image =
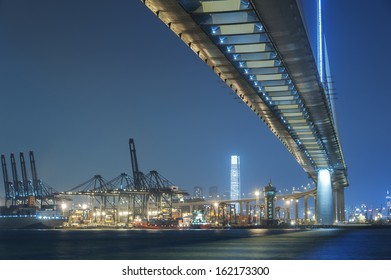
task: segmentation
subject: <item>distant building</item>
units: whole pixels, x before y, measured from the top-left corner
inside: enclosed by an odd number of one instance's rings
[[[240,177],[240,157],[236,155],[232,155],[231,158],[231,170],[230,177],[231,181],[230,186],[230,199],[232,200],[236,200],[241,199]]]
[[[225,200],[229,200],[230,198],[230,192],[229,191],[225,191],[223,194],[223,195],[222,199]]]
[[[208,198],[211,199],[217,199],[218,197],[218,187],[216,186],[211,186],[209,189],[209,194]]]
[[[195,186],[194,189],[194,198],[203,198],[203,187],[199,186]]]
[[[276,188],[272,186],[271,182],[265,187],[264,188],[264,196],[266,208],[266,211],[267,225],[273,225],[276,216],[275,215],[275,206]]]

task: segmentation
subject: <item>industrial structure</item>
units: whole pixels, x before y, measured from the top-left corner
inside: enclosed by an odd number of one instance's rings
[[[75,206],[70,210],[69,217],[69,224],[80,225],[116,225],[121,224],[125,225],[146,224],[151,220],[171,224],[174,217],[178,216],[178,213],[174,213],[176,209],[172,206],[173,202],[188,194],[188,193],[181,190],[155,170],[145,174],[139,170],[135,144],[134,140],[131,138],[129,142],[132,176],[126,173],[122,173],[112,180],[106,180],[100,175],[96,175],[83,183],[66,191],[55,194],[64,199],[71,200]]]
[[[4,188],[5,192],[5,207],[21,206],[30,207],[37,207],[42,208],[55,206],[55,199],[53,194],[55,190],[51,187],[47,185],[41,180],[38,178],[34,155],[35,154],[30,150],[29,155],[31,172],[32,180],[28,179],[26,164],[23,152],[20,152],[19,156],[20,162],[21,178],[19,178],[17,164],[15,157],[12,152],[10,156],[12,179],[8,177],[8,172],[7,163],[5,155],[1,155]]]
[[[230,87],[237,95],[269,128],[293,156],[312,180],[317,184],[317,212],[316,217],[319,224],[330,225],[337,221],[345,221],[344,188],[348,186],[347,170],[339,137],[330,88],[330,68],[327,62],[327,51],[324,47],[324,32],[322,28],[321,1],[318,0],[318,66],[314,57],[298,1],[284,0],[142,0],[142,2]]]
[[[302,191],[295,191],[291,193],[281,193],[270,183],[263,188],[262,191],[256,191],[252,196],[235,200],[227,199],[211,199],[202,201],[186,200],[179,202],[173,203],[173,207],[181,209],[180,213],[199,213],[203,213],[203,221],[209,223],[213,226],[224,226],[229,225],[235,227],[258,227],[260,226],[265,227],[288,226],[301,224],[304,225],[312,225],[315,223],[316,193],[316,188],[306,188]],[[309,207],[308,198],[313,197],[313,204]],[[299,203],[301,199],[303,202],[301,212],[299,209]]]
[[[38,178],[34,156],[31,150],[29,154],[32,179],[31,181],[28,177],[24,155],[21,151],[19,155],[20,163],[21,181],[18,176],[18,170],[16,160],[12,152],[10,156],[12,175],[12,181],[8,175],[7,164],[5,155],[1,156],[2,167],[5,196],[4,206],[0,206],[0,229],[39,228],[52,228],[62,226],[66,220],[65,216],[60,214],[58,210],[58,201],[54,194],[54,189],[46,185]]]
[[[291,220],[299,222],[298,200],[304,197],[305,213],[307,213],[308,207],[307,198],[315,195],[315,190],[307,190],[284,195],[278,194],[275,188],[270,183],[263,189],[263,193],[256,193],[254,197],[243,199],[239,197],[225,199],[217,195],[217,186],[211,187],[213,195],[205,199],[202,197],[190,198],[188,193],[181,190],[171,182],[154,170],[146,174],[140,171],[137,158],[135,143],[133,139],[129,139],[129,145],[132,176],[124,173],[108,181],[100,175],[96,175],[84,182],[64,192],[59,192],[46,185],[38,176],[33,152],[29,153],[32,180],[29,179],[23,153],[20,154],[21,181],[18,176],[18,170],[14,154],[10,155],[12,174],[12,180],[9,178],[5,156],[1,157],[6,198],[4,207],[0,208],[0,228],[6,227],[11,228],[28,227],[32,225],[39,227],[56,227],[64,225],[70,227],[142,227],[149,226],[149,228],[181,226],[186,227],[194,226],[198,228],[229,226],[275,226],[281,223],[288,224]],[[285,200],[291,202],[296,201],[296,213],[293,220],[290,216],[290,204],[285,204]],[[308,224],[312,223],[310,218],[304,214],[301,224]],[[197,193],[201,196],[201,187],[196,187]]]

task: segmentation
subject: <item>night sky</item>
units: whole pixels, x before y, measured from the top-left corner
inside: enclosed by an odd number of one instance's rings
[[[297,187],[311,182],[305,173],[285,148],[254,113],[238,100],[218,76],[138,0],[115,0],[111,1],[91,0],[0,0],[0,153],[6,154],[10,173],[9,154],[34,150],[39,178],[59,191],[67,190],[98,174],[109,180],[123,172],[131,172],[128,138],[135,138],[140,169],[145,173],[155,170],[180,187],[192,193],[194,186],[203,186],[205,191],[211,186],[218,186],[220,192],[229,190],[230,155],[236,154],[241,157],[241,178],[242,190],[247,196],[257,188],[265,186],[270,180],[277,189]],[[389,177],[391,152],[388,143],[391,135],[389,126],[391,94],[389,90],[391,35],[391,2],[387,0],[328,0],[324,0],[324,21],[331,67],[336,90],[336,107],[341,140],[347,166],[350,185],[345,194],[347,206],[365,203],[371,207],[385,206],[386,189],[391,189]],[[314,24],[307,29],[313,42],[316,34],[314,0],[304,0],[308,23]],[[1,182],[1,197],[4,192]]]

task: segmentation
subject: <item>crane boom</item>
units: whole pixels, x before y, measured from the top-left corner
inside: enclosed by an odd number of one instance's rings
[[[6,197],[5,202],[5,206],[7,206],[7,202],[11,197],[10,190],[10,186],[7,169],[5,155],[1,155],[2,168],[4,184],[5,194]]]
[[[13,180],[13,184],[15,192],[15,195],[17,200],[21,198],[23,195],[23,191],[20,189],[19,184],[17,171],[15,158],[13,153],[11,153],[10,157],[11,161],[11,165]]]
[[[22,183],[24,191],[25,196],[26,196],[30,195],[29,190],[29,185],[28,187],[29,182],[28,182],[26,166],[25,162],[24,155],[21,151],[20,154],[20,160],[22,176]]]
[[[130,137],[129,142],[130,154],[131,160],[133,177],[136,190],[140,190],[141,188],[141,184],[140,171],[139,173],[137,158],[135,144],[133,139],[131,138]]]
[[[42,187],[39,183],[36,167],[35,162],[33,151],[30,151],[29,153],[30,163],[32,178],[33,189],[35,194],[37,197],[41,197],[43,195],[42,192]]]

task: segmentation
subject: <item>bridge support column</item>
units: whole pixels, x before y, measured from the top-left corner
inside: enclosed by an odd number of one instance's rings
[[[298,204],[299,200],[297,198],[295,201],[295,221],[297,224],[299,219],[298,214],[298,207],[299,209]]]
[[[243,215],[243,202],[239,202],[239,215]]]
[[[345,212],[344,193],[344,188],[340,188],[336,190],[336,204],[337,220],[340,222],[344,222],[345,220]]]
[[[290,215],[290,203],[288,207],[287,205],[286,212],[286,218],[289,223],[291,218]]]
[[[308,196],[304,196],[304,223],[307,223],[308,219]]]
[[[318,173],[317,199],[316,218],[318,224],[323,225],[332,225],[334,222],[333,193],[330,170],[325,169],[321,169]]]

